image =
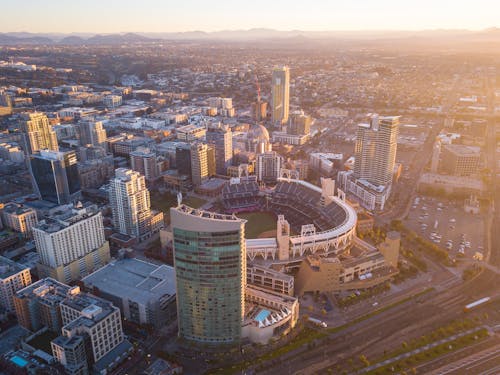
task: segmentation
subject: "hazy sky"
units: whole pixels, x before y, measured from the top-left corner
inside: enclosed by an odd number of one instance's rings
[[[384,29],[413,30],[417,29],[454,28],[481,29],[500,25],[500,0],[287,0],[143,0],[0,0],[0,32],[15,31],[40,32],[88,32],[92,33],[186,31],[198,30],[209,31],[232,29],[244,29],[265,27],[283,30],[351,30]]]

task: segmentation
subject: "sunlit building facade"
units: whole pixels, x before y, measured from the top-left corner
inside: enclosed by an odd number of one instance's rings
[[[290,85],[290,72],[288,66],[284,66],[279,68],[275,68],[272,73],[271,96],[272,94],[271,103],[271,114],[272,122],[274,126],[286,124],[288,120],[289,114]]]
[[[241,339],[241,329],[245,311],[246,259],[244,228],[246,221],[231,215],[223,215],[198,210],[182,205],[171,209],[171,224],[173,233],[174,263],[176,271],[178,331],[179,336],[188,340],[205,343],[235,343]]]

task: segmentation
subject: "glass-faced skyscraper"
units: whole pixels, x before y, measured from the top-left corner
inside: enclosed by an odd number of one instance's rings
[[[73,151],[63,152],[43,150],[31,156],[31,169],[36,187],[42,199],[59,204],[66,204],[78,198],[80,194],[80,183],[78,174],[76,153]]]
[[[233,150],[232,143],[232,132],[230,128],[226,125],[222,126],[220,125],[217,127],[209,127],[207,130],[206,137],[207,143],[215,145],[215,151],[216,173],[222,175],[226,175],[227,169],[232,163]]]
[[[235,343],[241,339],[241,327],[244,315],[246,276],[246,256],[244,230],[246,221],[230,215],[225,215],[193,209],[184,205],[171,209],[171,222],[173,234],[174,254],[174,264],[176,272],[177,301],[179,336],[188,340],[206,343]]]
[[[290,72],[288,66],[282,66],[284,67],[274,69],[272,74],[271,95],[272,95],[271,102],[271,113],[273,126],[285,124],[288,120],[289,114],[290,83]]]

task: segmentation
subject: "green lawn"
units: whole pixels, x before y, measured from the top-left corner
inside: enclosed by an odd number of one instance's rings
[[[237,214],[237,217],[244,219],[248,221],[245,227],[245,238],[257,238],[261,234],[268,231],[276,230],[276,222],[277,218],[273,213],[267,212],[253,212],[251,213],[245,213]]]
[[[204,205],[207,201],[203,199],[197,197],[193,197],[191,196],[189,197],[183,198],[183,199],[182,203],[193,208],[198,208]]]
[[[178,205],[177,204],[177,199],[175,195],[168,193],[163,194],[157,193],[155,193],[151,195],[151,208],[154,209],[164,212],[166,214],[170,213],[169,212],[170,207]]]
[[[151,194],[151,208],[156,210],[163,211],[165,218],[165,222],[168,224],[170,221],[170,208],[177,206],[177,196],[173,194],[167,193],[162,194],[158,193]],[[205,204],[206,200],[200,198],[194,197],[183,197],[182,203],[194,208],[198,208]]]

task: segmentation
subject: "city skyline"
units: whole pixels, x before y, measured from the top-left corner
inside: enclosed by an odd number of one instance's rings
[[[462,1],[329,0],[229,2],[122,0],[74,2],[25,0],[22,4],[1,3],[0,26],[0,313],[0,369],[7,373],[96,374],[189,374],[394,373],[492,374],[499,368],[500,311],[500,176],[500,32],[499,5],[492,0]]]
[[[403,4],[394,0],[384,0],[377,2],[362,0],[346,3],[337,1],[325,2],[314,0],[304,3],[296,1],[278,1],[270,3],[259,0],[249,3],[236,3],[223,0],[215,6],[207,6],[199,0],[190,0],[180,3],[166,1],[159,4],[152,0],[147,0],[139,6],[131,1],[113,1],[114,5],[103,9],[96,0],[92,0],[78,4],[73,3],[71,13],[62,1],[56,0],[44,5],[32,0],[27,0],[25,6],[19,7],[12,3],[4,4],[0,20],[0,32],[67,33],[87,33],[92,34],[130,32],[178,32],[201,31],[210,32],[226,30],[243,30],[255,28],[268,28],[282,30],[323,31],[464,29],[477,30],[500,26],[496,16],[500,10],[500,5],[492,0],[479,0],[475,2],[423,1]],[[73,14],[80,15],[76,19]]]

